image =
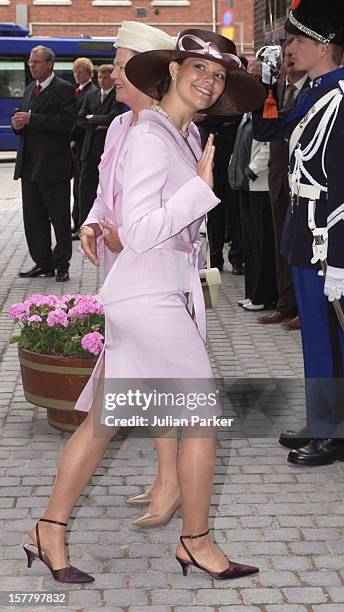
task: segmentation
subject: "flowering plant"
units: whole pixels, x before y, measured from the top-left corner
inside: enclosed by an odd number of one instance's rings
[[[92,358],[100,353],[103,347],[104,333],[104,314],[102,305],[98,302],[95,296],[89,295],[71,295],[67,294],[60,297],[49,295],[33,294],[22,303],[13,304],[10,308],[8,315],[10,319],[18,322],[21,328],[20,335],[12,337],[11,342],[18,343],[18,347],[38,353],[60,356],[70,356],[88,358]]]

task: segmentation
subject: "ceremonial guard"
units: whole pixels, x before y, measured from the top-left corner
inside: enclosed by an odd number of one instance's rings
[[[296,70],[308,72],[311,86],[300,95],[296,103],[284,120],[278,119],[274,111],[271,92],[265,104],[263,116],[255,116],[254,136],[262,140],[272,140],[283,136],[289,139],[290,172],[290,202],[282,237],[282,252],[292,267],[293,279],[301,325],[306,387],[307,429],[300,432],[287,432],[281,436],[280,442],[291,450],[287,460],[295,464],[312,466],[329,464],[336,460],[344,460],[343,407],[344,351],[344,321],[343,306],[344,284],[344,185],[342,168],[344,153],[344,69],[342,65],[344,46],[344,7],[342,2],[323,0],[294,0],[286,24],[286,32],[292,36],[287,47]]]

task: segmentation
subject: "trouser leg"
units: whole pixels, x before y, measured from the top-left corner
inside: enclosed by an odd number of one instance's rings
[[[307,423],[311,436],[321,438],[344,437],[343,430],[344,333],[336,316],[333,306],[324,294],[324,278],[318,276],[318,270],[294,267],[292,271],[297,304],[301,325],[302,346],[304,361],[306,399]]]
[[[252,302],[256,304],[275,305],[277,298],[277,293],[275,267],[275,256],[274,237],[270,199],[268,191],[250,191],[250,200],[251,214],[254,224],[256,238],[257,250],[255,256],[255,282]]]
[[[87,217],[96,197],[99,177],[98,166],[101,159],[97,156],[93,156],[91,152],[87,159],[81,162],[81,168],[79,184],[79,210],[80,214],[79,219],[79,227],[81,227]]]
[[[224,203],[221,201],[217,206],[208,212],[207,219],[207,227],[209,244],[211,261],[211,266],[222,268],[224,263],[223,252],[225,233],[225,210]]]
[[[68,270],[70,260],[72,256],[71,224],[70,211],[70,180],[54,183],[41,183],[40,185],[44,198],[45,205],[55,232],[56,245],[53,251],[53,257],[54,267],[63,270]]]
[[[72,214],[73,228],[76,232],[79,228],[79,217],[80,215],[78,199],[79,195],[80,166],[80,159],[78,151],[74,151],[76,152],[72,152],[73,168],[73,173],[74,177],[73,182],[73,201]]]
[[[30,158],[25,163],[21,182],[22,192],[22,201],[24,228],[30,256],[37,265],[48,270],[53,267],[51,244],[51,226],[47,209],[45,205],[44,197],[40,188],[40,184],[31,180],[31,174],[32,168]]]
[[[256,280],[256,268],[258,253],[258,248],[250,204],[250,195],[248,191],[241,190],[239,193],[240,213],[243,243],[243,247],[245,270],[245,298],[248,298],[252,300],[254,292]]]
[[[228,192],[228,199],[226,202],[226,210],[228,218],[228,224],[231,230],[230,233],[231,240],[228,255],[229,262],[233,265],[239,265],[243,263],[243,251],[241,229],[239,198],[239,192],[229,189]]]
[[[296,302],[292,279],[292,276],[289,264],[280,252],[282,231],[289,203],[289,193],[282,187],[280,193],[271,203],[272,209],[272,217],[274,229],[275,243],[275,252],[276,278],[278,290],[278,300],[276,310],[280,312],[285,316],[295,316],[297,312]]]

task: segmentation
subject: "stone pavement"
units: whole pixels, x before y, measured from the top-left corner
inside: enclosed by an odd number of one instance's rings
[[[319,469],[302,469],[286,464],[286,451],[278,446],[276,438],[219,439],[214,494],[212,500],[210,525],[216,529],[216,539],[231,557],[258,565],[261,571],[257,576],[230,583],[215,581],[195,569],[184,579],[174,557],[181,519],[175,516],[167,526],[149,530],[135,530],[130,522],[139,513],[125,506],[125,497],[140,492],[154,479],[155,457],[150,440],[127,436],[112,441],[101,464],[75,510],[68,535],[72,563],[95,575],[95,583],[81,587],[55,584],[44,566],[37,561],[27,570],[22,547],[28,530],[40,515],[47,499],[62,449],[69,437],[47,426],[45,410],[28,404],[24,399],[15,345],[8,345],[15,328],[6,315],[9,306],[34,292],[94,292],[101,282],[94,268],[78,255],[76,243],[68,288],[56,284],[53,279],[19,279],[16,272],[30,266],[21,219],[19,184],[11,181],[12,164],[0,164],[0,208],[1,214],[0,237],[0,404],[2,427],[0,454],[1,486],[0,495],[0,578],[1,592],[64,591],[70,598],[67,606],[54,607],[59,610],[154,612],[259,612],[344,612],[344,546],[343,465],[339,463]],[[209,350],[216,375],[248,380],[284,378],[297,384],[288,407],[297,427],[301,423],[303,414],[302,367],[299,332],[285,332],[280,326],[264,327],[256,323],[254,314],[245,312],[237,306],[237,300],[242,297],[243,279],[231,275],[227,269],[224,273],[220,307],[208,317]],[[44,605],[25,609],[46,611],[52,607]],[[13,607],[3,603],[2,609]]]

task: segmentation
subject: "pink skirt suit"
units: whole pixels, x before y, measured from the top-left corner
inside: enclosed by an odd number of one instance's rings
[[[189,134],[189,146],[175,127],[163,116],[152,110],[140,112],[138,123],[131,128],[118,156],[115,171],[117,203],[121,211],[120,239],[124,247],[109,269],[99,296],[104,306],[106,323],[105,344],[92,376],[76,404],[76,409],[89,411],[94,393],[94,380],[98,375],[102,360],[105,356],[105,380],[140,378],[212,379],[213,375],[205,344],[205,310],[198,270],[201,259],[201,244],[199,238],[199,229],[204,215],[219,202],[211,189],[196,173],[196,160],[190,146],[198,160],[201,156],[201,150],[195,135]],[[219,409],[215,407],[213,414],[219,414]]]

